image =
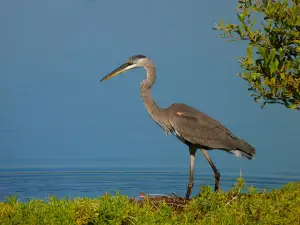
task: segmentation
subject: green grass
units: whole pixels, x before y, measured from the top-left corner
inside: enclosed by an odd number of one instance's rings
[[[134,202],[126,196],[123,196],[118,193],[114,196],[105,195],[95,199],[86,198],[64,199],[58,199],[54,197],[50,197],[48,201],[36,200],[31,200],[25,203],[18,202],[16,197],[9,197],[6,202],[0,202],[0,224],[26,224],[30,225],[39,224],[107,224],[119,225],[140,224],[146,225],[161,224],[228,224],[232,225],[237,224],[300,224],[300,182],[290,183],[279,189],[270,191],[258,191],[251,187],[243,190],[243,181],[239,178],[237,183],[233,189],[227,192],[213,192],[211,187],[201,187],[201,196],[193,198],[182,210],[176,209],[164,203],[159,203],[159,205],[155,205],[149,199],[143,200],[143,204]]]

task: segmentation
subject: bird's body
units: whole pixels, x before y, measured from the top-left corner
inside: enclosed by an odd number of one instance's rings
[[[219,189],[219,183],[220,175],[206,151],[206,150],[219,149],[234,154],[238,157],[242,156],[251,159],[255,154],[255,148],[242,139],[237,137],[228,129],[219,122],[200,111],[192,107],[182,103],[176,103],[171,105],[167,108],[159,108],[151,96],[151,88],[155,81],[156,77],[156,71],[154,65],[150,59],[142,55],[137,55],[129,58],[127,62],[102,79],[101,81],[108,79],[124,71],[138,67],[144,67],[147,72],[146,79],[142,81],[140,91],[145,106],[151,118],[164,130],[166,134],[172,133],[176,135],[177,138],[189,147],[190,155],[190,180],[186,196],[188,199],[192,189],[193,183],[194,161],[196,150],[200,148],[214,171],[215,175],[215,190]]]
[[[172,127],[172,130],[180,140],[182,140],[185,144],[199,148],[202,148],[207,150],[218,149],[224,150],[235,154],[239,156],[242,155],[248,158],[252,158],[253,147],[244,142],[242,139],[238,138],[232,134],[230,130],[229,130],[218,121],[210,117],[204,113],[192,107],[185,104],[181,104],[175,103],[168,108],[169,116],[169,121]]]

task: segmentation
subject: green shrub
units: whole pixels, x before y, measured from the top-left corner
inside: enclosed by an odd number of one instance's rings
[[[54,197],[50,197],[47,201],[37,200],[33,200],[23,203],[17,201],[15,197],[11,197],[5,202],[0,202],[0,224],[10,225],[11,224],[28,224],[32,225],[39,224],[99,224],[128,225],[133,224],[137,225],[141,224],[145,225],[162,224],[228,224],[232,225],[237,224],[300,224],[300,182],[296,183],[291,183],[278,190],[266,191],[259,191],[252,187],[244,189],[244,182],[239,179],[237,183],[229,192],[214,192],[211,187],[202,187],[200,195],[192,199],[188,203],[183,209],[179,210],[163,202],[155,205],[148,197],[142,202],[134,201],[126,196],[123,196],[118,193],[114,196],[105,195],[95,199],[86,198],[64,199],[58,199]]]

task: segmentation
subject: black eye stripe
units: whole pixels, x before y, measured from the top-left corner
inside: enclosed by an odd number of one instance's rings
[[[132,62],[138,59],[146,58],[146,56],[142,55],[133,55],[135,56],[131,56],[128,61],[132,61]]]

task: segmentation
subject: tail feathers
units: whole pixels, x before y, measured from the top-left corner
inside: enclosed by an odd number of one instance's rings
[[[239,138],[236,140],[237,144],[237,148],[234,150],[230,150],[230,152],[234,154],[238,157],[245,157],[249,159],[253,159],[254,155],[255,157],[256,152],[255,148],[249,144],[244,140],[240,138]]]

